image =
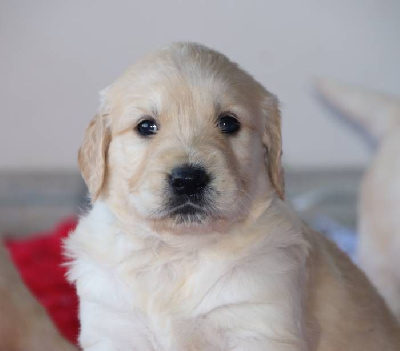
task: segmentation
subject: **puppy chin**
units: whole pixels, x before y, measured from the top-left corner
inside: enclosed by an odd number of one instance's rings
[[[201,221],[195,220],[194,221],[185,219],[184,221],[178,220],[175,218],[167,218],[160,220],[152,220],[152,229],[161,235],[185,236],[189,237],[198,236],[206,236],[214,234],[220,234],[227,233],[231,227],[233,223],[223,219],[217,219],[203,218]]]
[[[186,234],[205,233],[212,232],[212,224],[215,220],[211,214],[207,213],[203,210],[190,206],[182,206],[181,208],[175,209],[159,211],[151,216],[152,227],[158,232],[168,232],[172,234]]]
[[[224,215],[217,210],[209,211],[189,206],[167,211],[160,211],[156,214],[152,215],[150,221],[153,230],[161,234],[165,234],[193,236],[212,234],[220,233],[221,234],[227,233],[233,225],[239,221],[244,220],[239,215],[227,214]]]

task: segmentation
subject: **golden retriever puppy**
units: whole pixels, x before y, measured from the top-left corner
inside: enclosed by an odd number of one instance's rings
[[[372,161],[363,177],[359,201],[359,242],[357,252],[357,257],[360,265],[367,275],[375,285],[399,320],[400,320],[400,98],[350,86],[326,79],[318,81],[318,88],[326,98],[348,118],[354,123],[364,129],[366,133],[377,145]]]
[[[44,309],[34,298],[24,285],[6,250],[0,242],[0,351],[73,351],[77,349],[66,341],[57,331]]]
[[[304,225],[285,203],[281,151],[280,115],[276,98],[245,72],[223,55],[200,45],[184,43],[173,45],[149,55],[129,69],[103,92],[99,113],[88,126],[79,155],[79,164],[93,201],[93,207],[66,241],[66,251],[71,260],[69,277],[76,284],[80,301],[81,345],[84,350],[192,351],[197,350],[223,351],[294,350],[400,350],[398,327],[381,299],[361,272],[330,242]]]

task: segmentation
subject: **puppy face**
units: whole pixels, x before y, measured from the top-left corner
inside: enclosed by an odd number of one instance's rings
[[[110,204],[115,211],[149,223],[156,227],[176,231],[195,226],[199,229],[212,230],[246,219],[251,212],[257,199],[266,199],[274,190],[283,198],[283,179],[280,161],[281,152],[280,119],[276,99],[251,77],[222,55],[203,46],[192,44],[176,44],[168,48],[149,55],[132,67],[105,91],[99,115],[94,118],[87,130],[79,156],[79,164],[94,201],[99,196]]]

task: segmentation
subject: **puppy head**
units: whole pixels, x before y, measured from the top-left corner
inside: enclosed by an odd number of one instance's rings
[[[282,199],[284,195],[283,173],[281,163],[281,144],[280,115],[276,98],[266,90],[249,75],[221,54],[199,44],[176,44],[147,56],[128,70],[114,83],[104,91],[99,113],[92,121],[86,131],[82,147],[79,152],[79,164],[93,201],[99,198],[109,203],[116,212],[172,231],[195,226],[209,231],[248,218],[257,201],[264,201],[275,193]]]

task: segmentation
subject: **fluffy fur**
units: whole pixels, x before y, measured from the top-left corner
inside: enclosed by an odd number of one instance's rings
[[[281,153],[280,116],[276,98],[245,72],[221,54],[200,45],[183,43],[170,46],[147,56],[132,67],[104,91],[100,111],[88,128],[79,157],[80,166],[94,202],[92,210],[84,217],[66,242],[66,251],[71,259],[70,278],[76,284],[80,302],[81,335],[80,342],[84,350],[98,351],[113,350],[163,351],[226,350],[241,351],[282,350],[397,350],[400,344],[398,327],[382,301],[367,280],[335,246],[303,224],[285,203]],[[175,166],[188,163],[202,165],[212,177],[204,212],[190,217],[175,216],[169,211],[166,179]],[[236,114],[242,128],[236,136],[223,135],[217,127],[217,116],[226,111]],[[152,138],[142,138],[136,131],[136,126],[145,116],[151,116],[159,125],[159,132]]]
[[[372,161],[363,177],[359,201],[359,242],[357,252],[357,257],[361,267],[376,286],[396,316],[400,321],[400,216],[400,98],[343,84],[326,79],[320,81],[318,87],[331,103],[356,125],[362,127],[377,146]]]

